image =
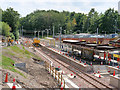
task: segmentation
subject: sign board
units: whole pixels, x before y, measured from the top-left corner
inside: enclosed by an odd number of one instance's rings
[[[15,67],[22,68],[26,68],[26,63],[18,63],[14,64]]]
[[[113,57],[120,58],[120,55],[117,54],[113,54]]]

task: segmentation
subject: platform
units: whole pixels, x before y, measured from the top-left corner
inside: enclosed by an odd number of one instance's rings
[[[118,78],[118,75],[112,76],[114,75],[110,75],[110,84],[115,87],[120,89],[120,74]]]

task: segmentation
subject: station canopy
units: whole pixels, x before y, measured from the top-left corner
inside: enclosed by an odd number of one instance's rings
[[[97,46],[98,49],[114,49],[116,47],[108,46]]]
[[[88,46],[95,47],[99,45],[97,44],[86,44],[86,46]]]
[[[77,40],[63,40],[63,42],[68,43],[79,43],[81,41]]]

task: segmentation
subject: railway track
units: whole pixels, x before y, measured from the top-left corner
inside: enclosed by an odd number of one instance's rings
[[[98,90],[101,90],[107,88],[108,90],[112,90],[112,88],[110,86],[108,86],[103,83],[92,77],[93,77],[88,74],[80,70],[80,69],[77,68],[78,68],[72,65],[69,63],[64,62],[65,64],[61,63],[59,60],[54,58],[55,56],[54,55],[50,53],[50,55],[49,56],[46,56],[52,59],[63,66],[69,70],[73,72],[74,71],[74,73],[76,73],[77,76],[85,80],[87,82],[95,87],[95,88],[97,88]],[[45,54],[47,54],[43,52],[40,48],[37,49],[41,52]],[[70,65],[71,67],[66,66],[65,64],[67,64]],[[48,59],[48,58],[45,58]],[[48,51],[47,51],[48,52]],[[63,62],[63,61],[62,61]],[[72,68],[71,68],[72,67]]]

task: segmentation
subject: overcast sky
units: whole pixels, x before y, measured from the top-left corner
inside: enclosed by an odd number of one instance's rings
[[[73,11],[78,12],[85,13],[87,14],[90,10],[92,8],[96,8],[94,9],[100,13],[101,12],[105,13],[103,12],[109,8],[115,8],[113,9],[118,10],[118,1],[120,0],[0,0],[0,6],[4,11],[7,8],[11,7],[15,9],[14,10],[18,11],[21,15],[23,17],[32,12],[35,10],[39,9],[40,10],[49,10],[53,9],[54,10],[63,11],[63,10],[72,12]]]

